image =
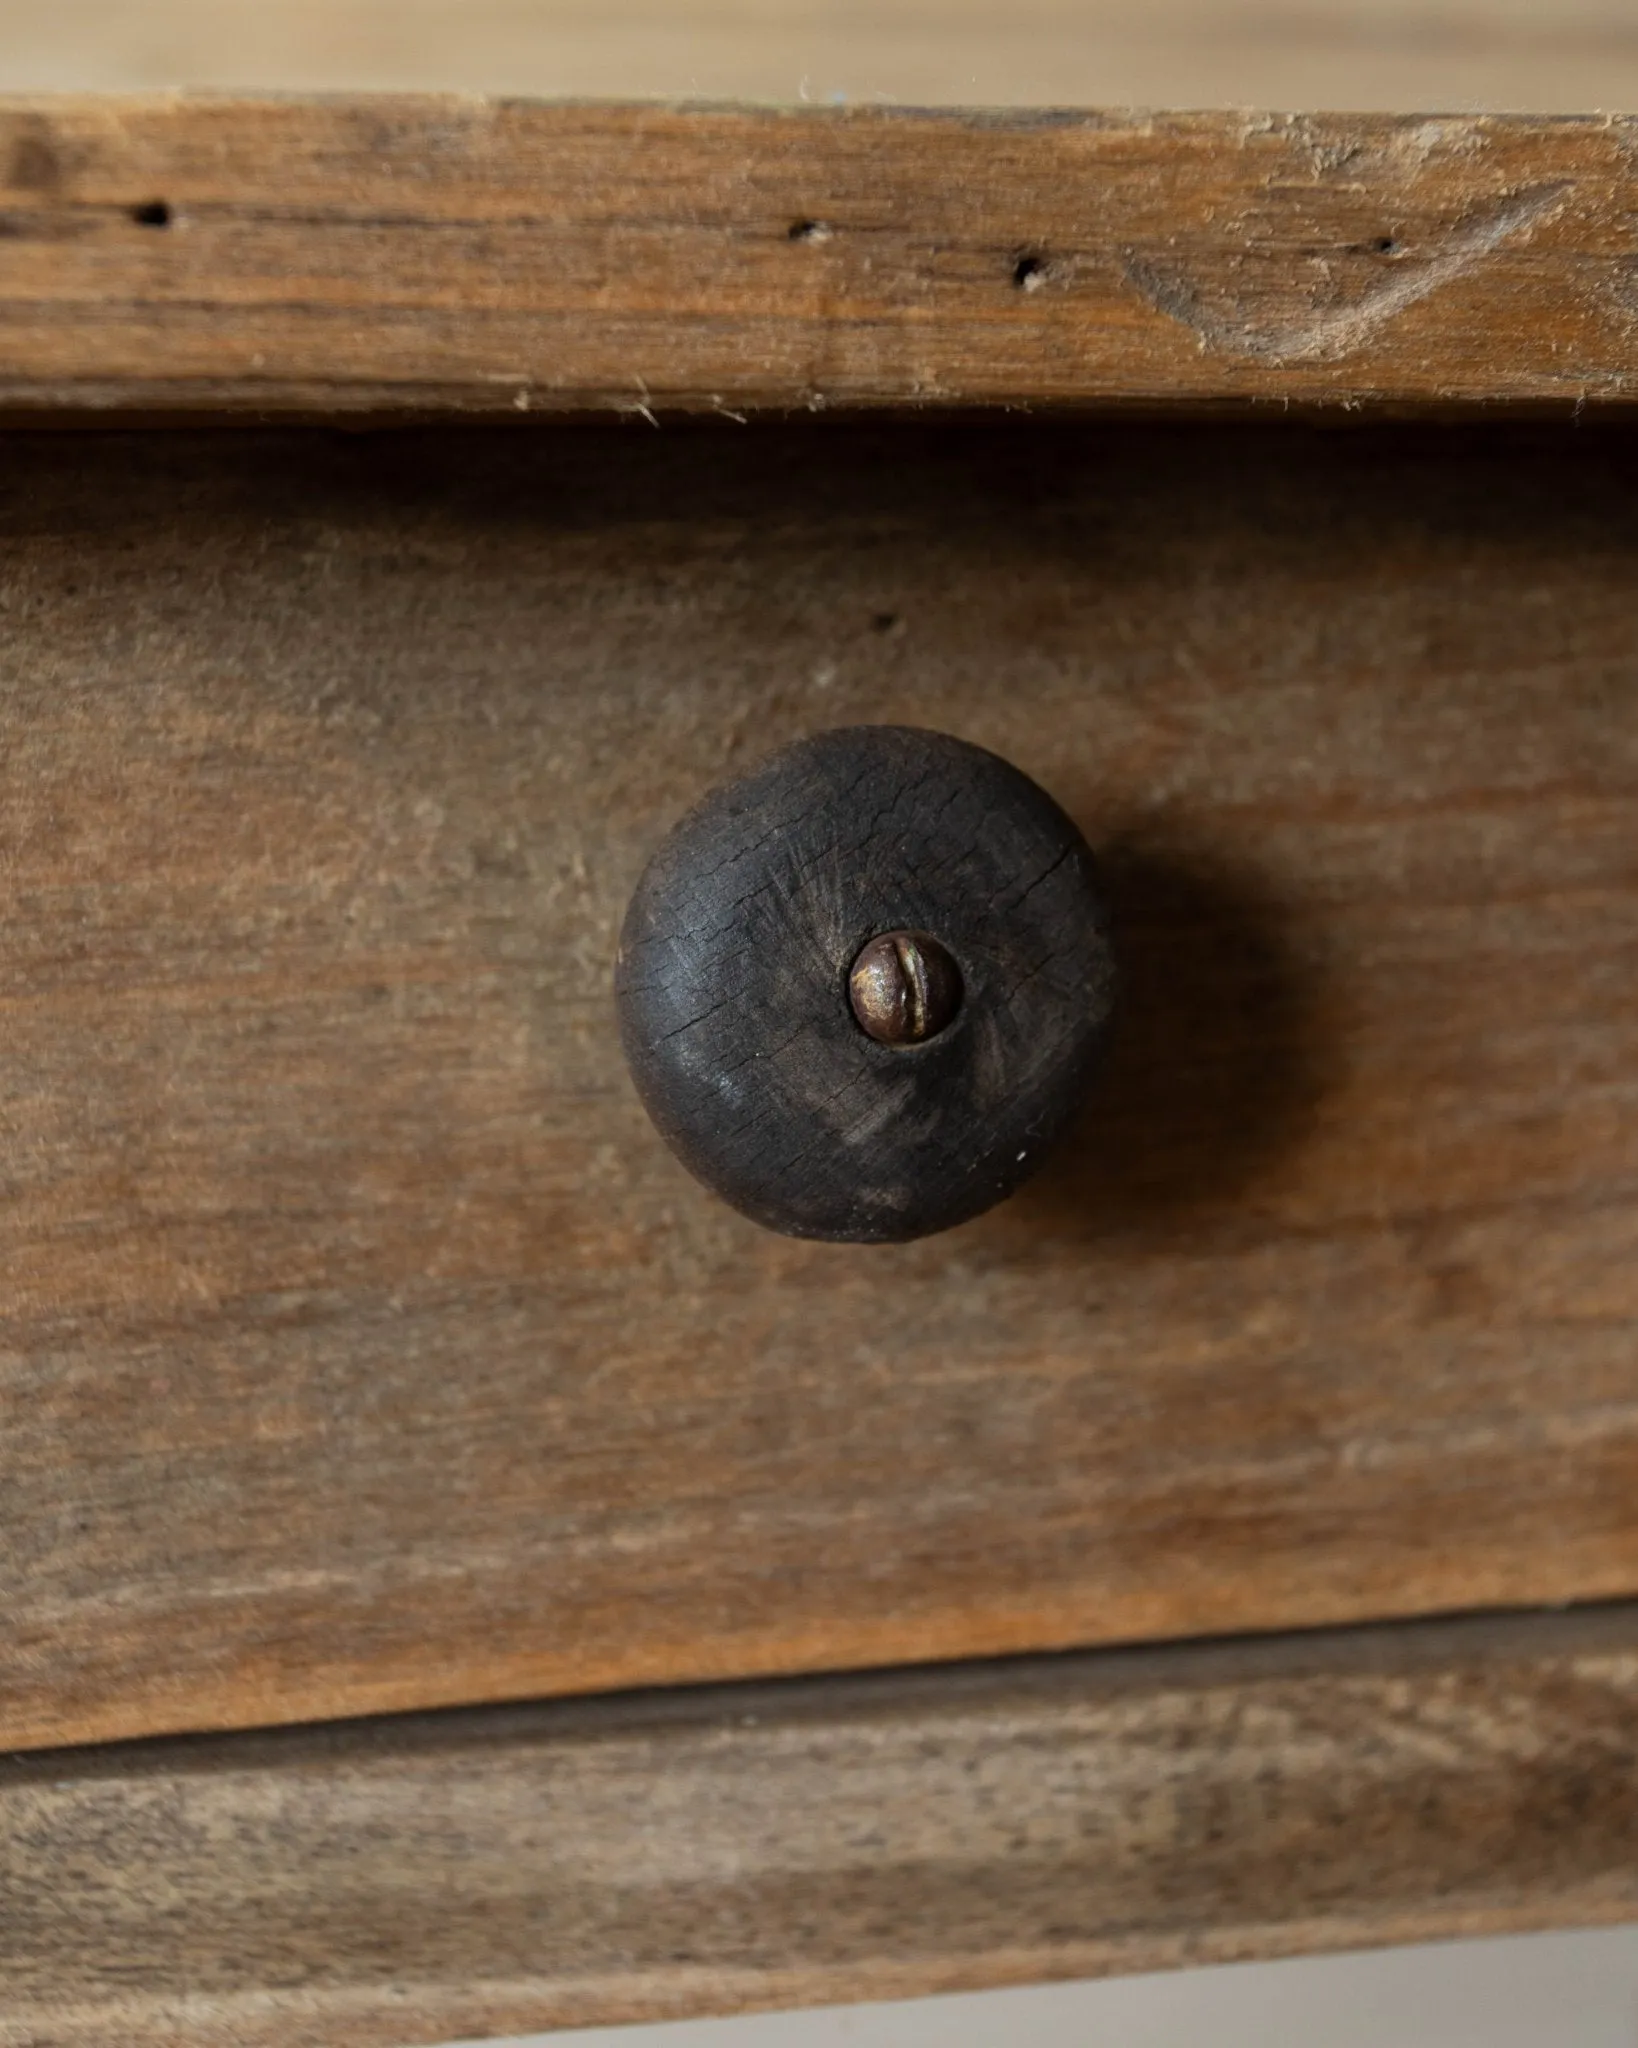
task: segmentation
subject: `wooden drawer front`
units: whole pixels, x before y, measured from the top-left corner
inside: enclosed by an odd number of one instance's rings
[[[1633,443],[1616,430],[1126,426],[1013,423],[13,437],[0,483],[1,1346],[2,1740],[14,1746],[590,1688],[1631,1593],[1638,1588],[1638,597]],[[937,725],[1003,751],[1057,793],[1105,856],[1131,991],[1107,1085],[1038,1185],[950,1237],[870,1252],[775,1240],[710,1201],[668,1159],[629,1092],[610,1021],[612,937],[645,852],[700,789],[789,735],[873,718]]]

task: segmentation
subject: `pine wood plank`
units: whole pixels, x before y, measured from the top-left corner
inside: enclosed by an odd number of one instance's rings
[[[1638,363],[1635,131],[1627,118],[895,113],[879,109],[739,110],[381,97],[351,101],[13,100],[0,104],[0,187],[7,253],[0,277],[0,407],[278,412],[746,409],[892,404],[1605,402],[1629,397]]]
[[[1618,430],[1150,429],[1018,423],[385,435],[13,435],[0,481],[0,1609],[0,1741],[36,1745],[531,1695],[1638,1593],[1638,722],[1635,443]],[[647,1128],[620,1063],[609,1003],[614,936],[630,887],[661,830],[713,779],[800,731],[871,717],[938,726],[1002,751],[1054,792],[1104,854],[1132,995],[1105,1089],[1047,1177],[991,1217],[926,1244],[867,1252],[771,1239],[698,1192]]]
[[[1390,1942],[1630,1919],[1638,1910],[1638,1807],[1631,1761],[1638,1734],[1638,1625],[1631,1611],[1415,1627],[505,1709],[228,1737],[186,1739],[0,1761],[0,2041],[32,2047],[367,2048],[550,2027],[926,1992]]]

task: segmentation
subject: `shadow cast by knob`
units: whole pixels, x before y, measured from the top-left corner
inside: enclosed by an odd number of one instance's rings
[[[1319,962],[1296,948],[1290,914],[1257,879],[1212,856],[1118,843],[1102,851],[1102,881],[1112,912],[1123,985],[1112,1044],[1087,1101],[1038,1178],[995,1215],[991,1227],[1005,1231],[1010,1256],[1027,1258],[1032,1247],[1141,1237],[1164,1241],[1241,1214],[1300,1144],[1326,1087]]]

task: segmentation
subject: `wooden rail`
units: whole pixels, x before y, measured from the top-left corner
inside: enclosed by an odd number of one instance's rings
[[[0,1763],[0,2039],[11,2048],[384,2048],[486,2033],[956,1988],[1628,1917],[1637,1911],[1638,1614],[1622,1610],[1442,1624],[570,1703],[50,1754]]]
[[[0,103],[0,408],[258,413],[659,411],[929,405],[1534,402],[1574,406],[1628,397],[1638,361],[1638,126],[1615,118],[1010,114],[747,110],[382,97],[327,101],[68,100]]]

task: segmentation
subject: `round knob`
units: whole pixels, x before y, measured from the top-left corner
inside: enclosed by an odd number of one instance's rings
[[[637,1089],[661,1134],[697,1178],[750,1218],[789,1235],[860,1243],[911,1240],[973,1217],[1008,1195],[1036,1168],[1072,1113],[1106,1033],[1116,985],[1107,927],[1088,848],[1074,825],[1038,785],[996,755],[941,733],[869,725],[826,732],[784,750],[748,776],[712,793],[673,829],[644,872],[625,919],[616,979],[622,1038]]]

